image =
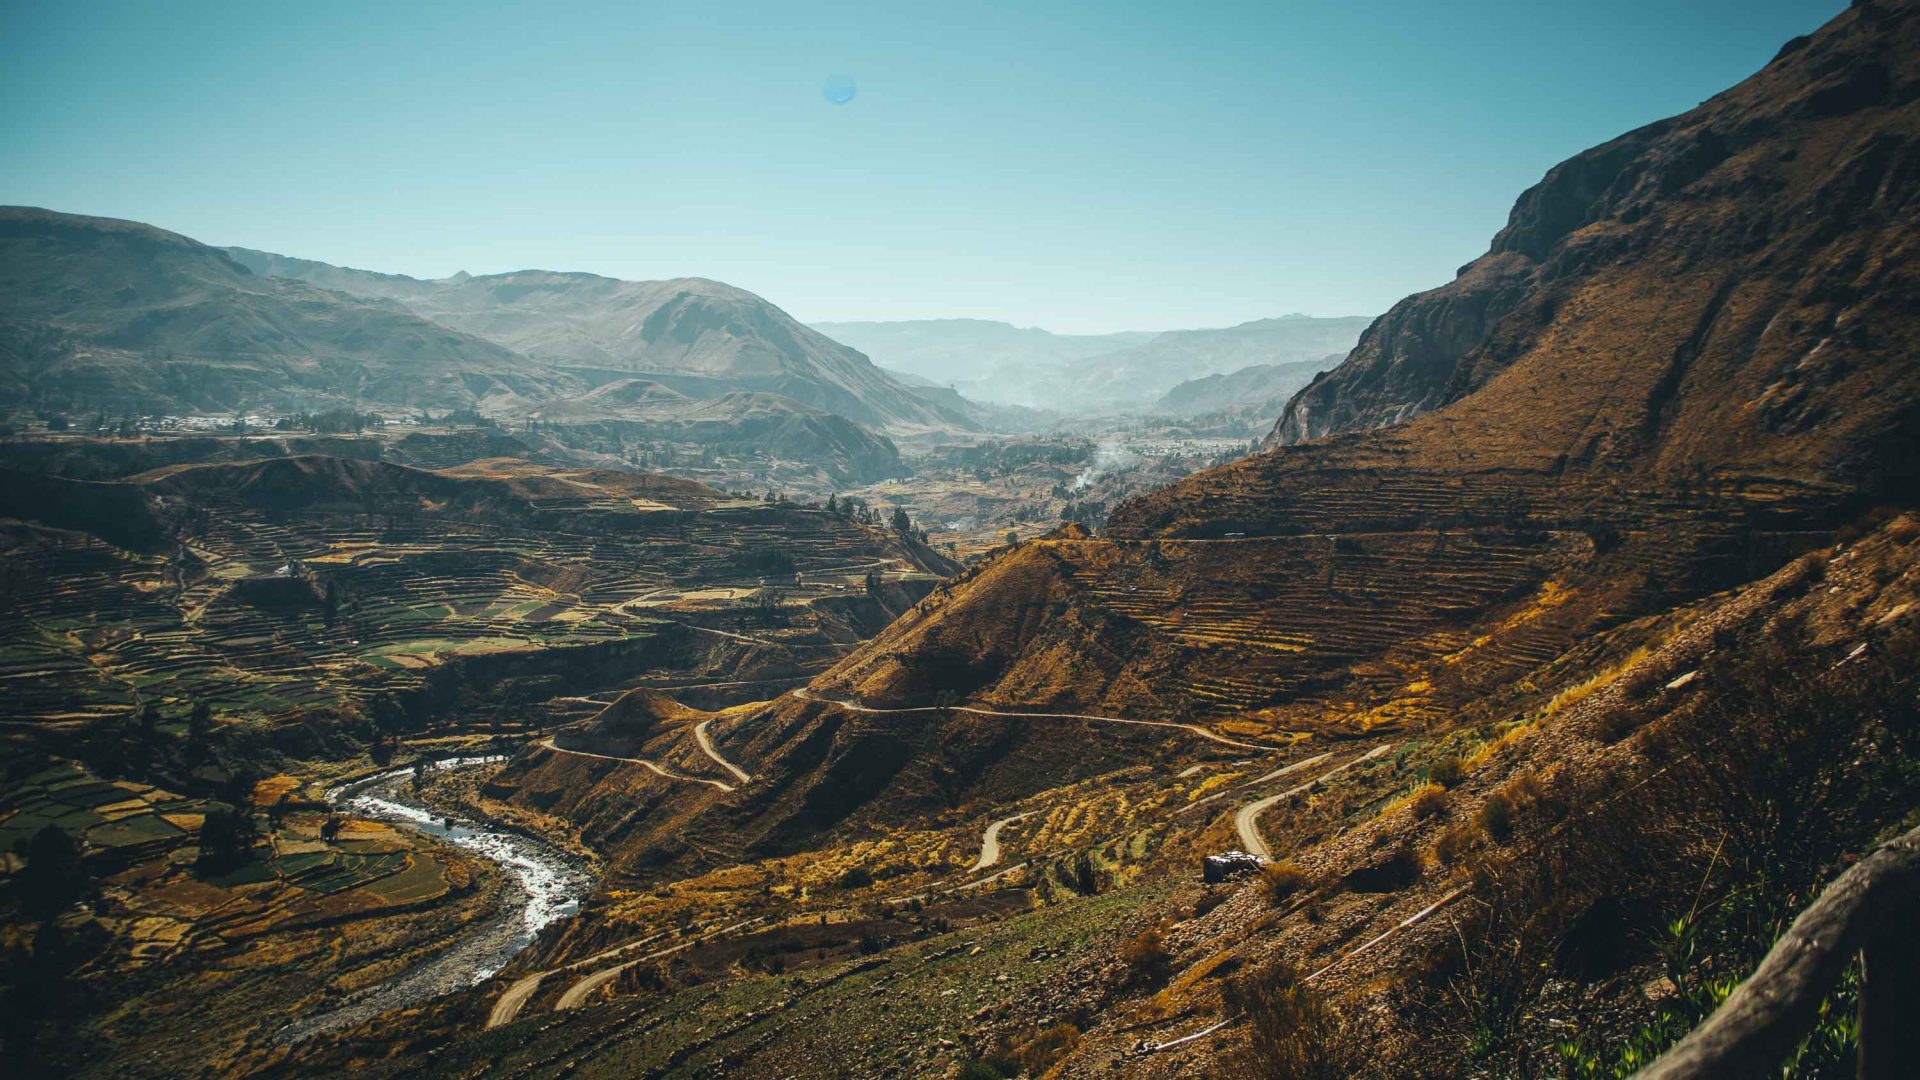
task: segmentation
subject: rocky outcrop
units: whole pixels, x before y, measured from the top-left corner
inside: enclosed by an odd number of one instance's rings
[[[1289,402],[1266,443],[1269,450],[1343,432],[1395,425],[1472,395],[1521,358],[1549,345],[1577,313],[1566,310],[1575,294],[1606,278],[1656,287],[1660,276],[1709,270],[1718,279],[1698,303],[1703,314],[1714,298],[1742,294],[1742,306],[1790,307],[1794,285],[1805,272],[1844,278],[1864,268],[1863,230],[1884,236],[1885,216],[1911,213],[1916,147],[1908,114],[1916,92],[1911,4],[1860,4],[1816,37],[1794,40],[1756,76],[1687,113],[1642,127],[1559,164],[1520,197],[1486,255],[1468,265],[1448,284],[1403,300],[1371,326],[1343,365],[1317,379]],[[1898,283],[1881,275],[1872,282],[1852,281],[1862,302]],[[1616,347],[1631,350],[1636,343],[1624,332]],[[1884,254],[1902,249],[1896,241],[1879,249]],[[1675,303],[1695,302],[1682,291]]]

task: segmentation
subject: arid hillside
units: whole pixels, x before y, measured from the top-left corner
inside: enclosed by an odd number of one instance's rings
[[[121,415],[126,410],[220,411],[266,404],[368,400],[440,408],[468,407],[493,396],[546,395],[564,387],[566,380],[480,338],[439,325],[390,303],[366,300],[302,283],[254,275],[223,252],[174,233],[133,222],[11,206],[0,210],[0,401],[63,402],[63,407]]]
[[[261,274],[309,282],[356,295],[391,300],[428,319],[498,343],[543,365],[571,369],[591,383],[641,373],[701,399],[736,391],[772,393],[873,426],[913,428],[973,428],[977,419],[964,408],[946,409],[903,387],[860,353],[798,322],[764,298],[721,282],[694,278],[636,282],[588,274],[534,270],[430,280],[362,271],[240,248],[229,248],[227,254]]]
[[[1379,320],[1349,360],[1289,406],[1283,437],[1325,392],[1364,420],[1315,422],[1298,434],[1364,426],[1207,471],[1116,508],[1101,541],[1052,540],[1009,554],[935,598],[830,675],[828,684],[896,700],[935,693],[946,670],[964,671],[963,696],[1062,707],[1328,716],[1377,722],[1380,703],[1430,700],[1435,707],[1559,653],[1591,631],[1762,574],[1866,504],[1911,497],[1920,440],[1920,370],[1914,364],[1920,292],[1913,255],[1920,207],[1920,21],[1905,7],[1860,7],[1696,112],[1646,128],[1559,167],[1521,200],[1492,254],[1444,292],[1413,298]],[[1369,389],[1430,368],[1420,342],[1461,343],[1432,396]],[[1528,284],[1496,318],[1457,294],[1518,265]]]
[[[1370,327],[1346,363],[1315,381],[1288,405],[1268,444],[1285,447],[1332,433],[1382,428],[1452,404],[1445,421],[1409,427],[1392,446],[1409,454],[1406,465],[1443,469],[1456,447],[1471,449],[1474,465],[1565,471],[1634,469],[1666,483],[1754,475],[1884,485],[1912,478],[1913,458],[1897,453],[1913,397],[1911,365],[1895,364],[1914,348],[1916,155],[1920,155],[1920,43],[1909,4],[1861,3],[1816,35],[1790,40],[1764,70],[1686,113],[1647,125],[1560,164],[1520,197],[1486,255],[1462,268],[1455,281],[1402,301]],[[1153,511],[1144,509],[1128,526],[1153,528]]]
[[[1522,199],[1491,260],[1527,260],[1538,285],[1462,364],[1457,400],[1402,424],[1278,447],[1121,505],[1100,539],[1072,529],[1003,550],[948,582],[810,686],[814,700],[786,697],[732,728],[741,751],[781,786],[824,793],[800,804],[761,793],[731,811],[727,829],[751,844],[856,822],[905,822],[931,791],[955,800],[1019,791],[1022,762],[1046,758],[1075,776],[1091,736],[1081,724],[1015,725],[979,759],[958,753],[982,718],[941,715],[944,704],[1184,723],[1257,744],[1435,730],[1468,704],[1521,682],[1594,635],[1767,574],[1873,504],[1910,498],[1920,420],[1920,370],[1912,362],[1920,300],[1912,257],[1920,118],[1920,21],[1907,7],[1856,9],[1696,113],[1655,125],[1559,168]],[[1369,369],[1408,308],[1384,316],[1333,379]],[[1449,339],[1466,336],[1468,306],[1414,299]],[[1612,192],[1606,212],[1567,209],[1581,185]],[[822,701],[909,712],[871,722]],[[1612,163],[1605,184],[1586,181],[1595,159]]]

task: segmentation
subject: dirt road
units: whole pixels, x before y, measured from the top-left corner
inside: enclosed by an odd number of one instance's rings
[[[880,715],[902,715],[947,711],[987,717],[1029,719],[1078,720],[1180,729],[1216,743],[1243,749],[1271,752],[1279,748],[1231,739],[1196,724],[1180,722],[1122,718],[1092,714],[1010,711],[1003,711],[963,705],[884,708],[868,706],[846,700],[821,697],[801,687],[789,693],[802,700],[830,704],[856,712]]]
[[[1258,830],[1257,823],[1259,816],[1276,803],[1306,791],[1315,785],[1360,763],[1378,758],[1391,750],[1394,745],[1389,743],[1378,746],[1369,751],[1335,767],[1305,783],[1246,805],[1236,813],[1235,822],[1243,850],[1258,856],[1271,858],[1272,854]]]
[[[710,785],[727,792],[734,791],[734,786],[718,780],[691,776],[667,769],[647,759],[616,756],[561,747],[555,743],[552,735],[538,741],[539,746],[559,753],[624,763],[640,765],[666,778]]]
[[[708,732],[708,726],[713,722],[711,717],[695,725],[694,734],[698,745],[705,754],[732,774],[743,784],[751,782],[752,776],[719,754],[712,744]]]
[[[1000,860],[999,834],[1006,825],[1032,815],[1035,811],[1028,811],[999,819],[989,824],[984,833],[981,852],[975,864],[971,867],[969,872],[976,872],[995,865]]]

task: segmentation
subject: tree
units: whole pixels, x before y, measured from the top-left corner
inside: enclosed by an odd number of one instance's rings
[[[910,535],[912,524],[910,517],[904,507],[896,506],[893,511],[890,521],[890,526],[894,532],[904,537]]]
[[[187,722],[186,741],[186,757],[189,762],[197,762],[204,759],[208,753],[213,724],[211,708],[204,700],[194,700]]]
[[[836,492],[830,495],[825,507],[826,511],[837,515],[839,511],[839,505]]]
[[[50,919],[68,908],[85,894],[89,883],[87,874],[82,864],[80,847],[70,834],[56,826],[48,825],[41,828],[21,845],[26,864],[15,879],[22,911],[37,919]]]
[[[215,804],[205,815],[200,832],[197,867],[204,871],[218,872],[242,864],[250,858],[256,829],[252,814],[235,806]]]

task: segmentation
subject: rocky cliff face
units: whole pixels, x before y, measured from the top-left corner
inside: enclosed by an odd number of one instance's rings
[[[1308,386],[1289,403],[1266,444],[1274,449],[1337,433],[1395,425],[1473,395],[1517,362],[1550,358],[1559,365],[1603,365],[1648,351],[1647,324],[1685,310],[1698,332],[1678,352],[1662,401],[1683,390],[1695,360],[1731,331],[1762,351],[1805,355],[1844,324],[1857,342],[1868,333],[1868,312],[1898,313],[1912,298],[1911,277],[1890,256],[1907,252],[1915,181],[1913,7],[1906,3],[1859,4],[1820,34],[1790,42],[1762,72],[1687,113],[1640,128],[1564,162],[1521,196],[1487,254],[1464,268],[1454,282],[1404,300],[1371,326],[1345,363]],[[1771,376],[1785,375],[1784,355],[1768,355]],[[1663,305],[1658,295],[1664,281],[1676,287]]]

